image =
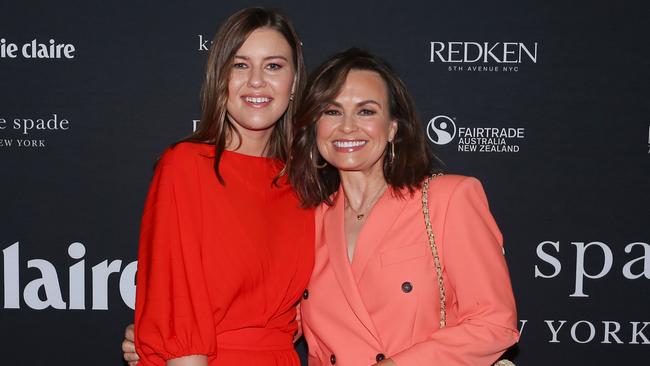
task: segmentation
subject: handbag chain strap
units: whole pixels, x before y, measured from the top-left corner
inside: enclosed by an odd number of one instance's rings
[[[422,190],[422,204],[425,223],[430,248],[433,255],[439,290],[440,304],[440,328],[446,327],[446,299],[440,260],[436,244],[435,243],[435,238],[430,220],[428,198],[429,194],[428,193],[430,181],[437,176],[442,175],[442,173],[438,173],[430,176],[425,179]]]

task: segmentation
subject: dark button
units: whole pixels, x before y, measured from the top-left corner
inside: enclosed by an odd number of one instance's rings
[[[401,288],[404,293],[408,293],[412,291],[413,287],[411,283],[407,281],[408,282],[404,282],[401,286]]]
[[[336,357],[333,353],[330,357],[330,362],[332,365],[336,364]]]
[[[385,359],[385,355],[382,353],[380,353],[376,355],[376,361],[379,362]]]
[[[306,289],[305,289],[302,296],[304,300],[308,299],[309,295],[309,291]]]

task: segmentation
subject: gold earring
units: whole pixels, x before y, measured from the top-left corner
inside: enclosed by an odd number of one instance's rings
[[[313,165],[318,169],[322,169],[326,167],[328,163],[326,161],[323,163],[319,165],[317,164],[316,163],[313,158],[313,153],[314,152],[310,151],[309,155]]]
[[[391,164],[391,166],[394,161],[395,157],[395,145],[393,141],[391,140],[389,141],[390,145],[390,155],[389,164]]]
[[[294,93],[291,93],[290,96],[289,100],[292,101],[294,100]]]

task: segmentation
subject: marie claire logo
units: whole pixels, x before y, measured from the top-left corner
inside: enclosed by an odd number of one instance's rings
[[[538,42],[527,44],[520,42],[445,42],[435,41],[430,43],[430,63],[454,64],[446,66],[449,71],[492,72],[518,72],[521,64],[537,64],[538,58]]]
[[[27,59],[74,59],[76,49],[73,44],[63,43],[56,42],[53,38],[48,41],[42,42],[36,39],[34,39],[29,42],[22,44],[20,44],[9,42],[3,37],[0,41],[0,59],[6,59],[4,58],[14,59],[20,57]]]
[[[57,269],[53,263],[45,259],[23,259],[20,254],[20,242],[16,242],[2,250],[4,298],[3,309],[20,309],[23,305],[34,310],[57,309],[83,310],[87,309],[98,310],[108,310],[109,288],[111,284],[116,287],[124,304],[130,308],[134,309],[136,288],[135,281],[137,269],[137,261],[133,261],[128,264],[119,259],[113,260],[104,260],[88,268],[85,261],[86,249],[84,243],[74,242],[68,246],[68,257],[76,262],[65,269]],[[87,304],[86,287],[91,287],[90,305]],[[61,283],[70,285],[62,288],[69,290],[65,293],[62,289]],[[25,283],[24,277],[29,277],[29,282]],[[86,282],[86,277],[90,277],[90,281]]]
[[[520,127],[457,127],[455,118],[451,118],[445,115],[439,115],[434,117],[429,121],[426,129],[427,135],[432,142],[438,145],[446,145],[454,141],[455,137],[458,136],[457,149],[461,152],[519,152],[520,148],[518,143],[525,138],[525,129]]]
[[[70,126],[70,120],[61,117],[55,113],[48,116],[33,118],[4,118],[0,117],[0,131],[4,132],[8,130],[17,135],[13,138],[0,138],[0,148],[41,148],[46,147],[46,139],[41,138],[43,133],[48,133],[63,132],[69,130]],[[33,134],[36,134],[38,138],[34,137]]]

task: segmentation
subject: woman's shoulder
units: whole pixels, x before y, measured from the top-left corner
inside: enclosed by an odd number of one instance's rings
[[[213,146],[205,143],[187,142],[179,142],[169,147],[162,153],[159,164],[168,165],[184,165],[187,163],[192,161],[198,157],[208,158],[214,156]]]
[[[464,196],[471,192],[483,192],[483,187],[480,181],[476,177],[453,174],[445,174],[443,175],[436,176],[431,180],[430,187],[430,194],[431,196],[451,198],[453,196]]]
[[[439,189],[444,187],[453,191],[454,190],[462,186],[481,184],[479,180],[473,176],[469,176],[456,174],[443,174],[441,175],[435,176],[432,178],[431,185],[435,185]]]

